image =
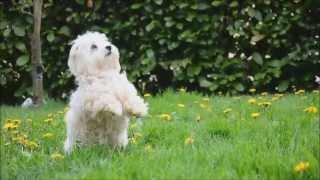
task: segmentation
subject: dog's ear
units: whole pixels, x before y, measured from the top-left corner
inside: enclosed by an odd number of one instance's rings
[[[74,46],[74,43],[71,48],[69,53],[68,64],[70,70],[72,74],[76,76],[78,71],[78,62],[76,62],[77,60],[77,55],[76,50],[77,52],[78,47]]]

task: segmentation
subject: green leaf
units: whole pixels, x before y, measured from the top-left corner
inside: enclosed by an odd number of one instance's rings
[[[13,30],[15,35],[20,36],[20,37],[25,36],[25,29],[21,27],[17,26],[13,26]]]
[[[96,11],[100,9],[102,5],[103,1],[104,0],[95,0],[95,7],[94,5],[95,11]]]
[[[137,3],[132,5],[131,4],[131,9],[135,10],[140,8],[144,5],[141,3]]]
[[[261,12],[257,10],[254,17],[259,21],[262,21],[262,16]]]
[[[5,86],[7,82],[7,81],[6,77],[2,74],[0,76],[0,84],[3,86]]]
[[[8,26],[8,22],[4,20],[3,19],[0,23],[0,28],[1,30],[6,28]]]
[[[209,87],[210,91],[214,91],[220,87],[216,84],[212,83],[213,84]]]
[[[16,63],[18,66],[22,66],[26,64],[29,60],[29,56],[27,55],[23,55],[21,56],[17,59]]]
[[[161,5],[163,2],[163,0],[156,0],[154,1],[157,5]]]
[[[153,59],[155,57],[154,52],[152,49],[148,49],[146,53],[147,53],[147,57],[151,59]]]
[[[70,36],[70,30],[67,26],[63,26],[59,29],[58,33],[66,36]]]
[[[176,25],[177,29],[178,29],[182,30],[183,28],[183,24],[181,23],[177,23]]]
[[[162,45],[167,41],[164,39],[159,39],[158,42],[161,46]]]
[[[249,6],[247,13],[248,11],[248,15],[251,17],[254,17],[256,13],[254,9],[250,7]]]
[[[85,0],[76,0],[76,2],[80,5],[84,5],[85,4]]]
[[[56,36],[52,33],[49,33],[46,38],[47,38],[48,42],[50,42],[54,41],[55,37]]]
[[[279,85],[278,86],[278,90],[279,92],[283,92],[287,90],[289,86],[289,82],[287,81],[281,81]]]
[[[168,49],[171,50],[172,50],[178,47],[178,43],[174,42],[170,42],[172,43],[168,43]]]
[[[238,1],[232,1],[229,6],[232,7],[237,7],[238,5]]]
[[[258,52],[254,52],[252,55],[253,60],[258,64],[261,65],[263,65],[263,61],[262,57]]]
[[[212,2],[211,5],[217,7],[223,4],[223,1],[217,0],[216,0]]]
[[[243,84],[239,83],[235,83],[234,86],[236,90],[241,92],[245,90],[245,88]]]
[[[27,49],[26,48],[25,44],[21,42],[17,42],[15,45],[15,47],[19,50],[23,52]]]
[[[145,29],[146,29],[147,32],[150,32],[155,26],[154,25],[154,21],[153,21],[147,25]]]
[[[197,9],[200,10],[205,10],[209,8],[209,7],[210,6],[205,3],[200,3],[197,5]]]
[[[3,36],[5,37],[8,37],[10,34],[11,30],[8,28],[9,29],[5,29],[3,32]]]
[[[191,76],[192,77],[196,75],[200,75],[199,74],[201,71],[201,66],[196,65],[192,65],[187,68],[187,72],[188,76]]]
[[[279,60],[274,60],[272,61],[271,61],[268,63],[270,66],[279,68],[283,66],[282,65],[283,63]]]
[[[205,78],[199,78],[199,83],[200,87],[208,88],[208,87],[212,86],[213,83],[209,81]]]
[[[172,21],[166,21],[165,24],[166,27],[172,27],[174,24],[174,22]]]
[[[257,42],[261,40],[265,37],[265,35],[257,33],[255,33],[254,36],[252,36],[250,41],[253,42]]]

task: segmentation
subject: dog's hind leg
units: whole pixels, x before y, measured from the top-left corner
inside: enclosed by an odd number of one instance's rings
[[[128,127],[129,119],[127,118],[115,119],[114,123],[115,123],[113,128],[113,132],[111,133],[109,137],[111,138],[109,142],[112,146],[112,147],[117,148],[125,148],[128,143]]]

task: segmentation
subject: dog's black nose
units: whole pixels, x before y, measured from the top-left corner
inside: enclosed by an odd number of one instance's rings
[[[111,51],[111,46],[106,46],[105,48],[109,51]]]

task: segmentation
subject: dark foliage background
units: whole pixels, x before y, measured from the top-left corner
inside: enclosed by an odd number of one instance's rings
[[[215,93],[220,92],[230,94],[245,93],[253,87],[260,91],[287,91],[294,86],[306,89],[315,88],[314,75],[320,72],[319,48],[320,10],[320,1],[314,0],[280,0],[276,1],[268,0],[193,0],[187,1],[175,0],[169,1],[163,0],[130,1],[76,0],[45,0],[43,12],[42,33],[43,60],[45,68],[45,89],[50,97],[65,98],[74,86],[74,81],[67,69],[68,43],[79,34],[89,30],[104,32],[120,49],[122,66],[126,70],[129,77],[143,92],[155,92],[168,87],[178,88],[183,86],[190,90],[196,90],[208,93]],[[27,0],[0,1],[0,73],[1,94],[3,102],[8,103],[22,102],[23,96],[31,96],[30,35],[32,31],[32,0]]]

